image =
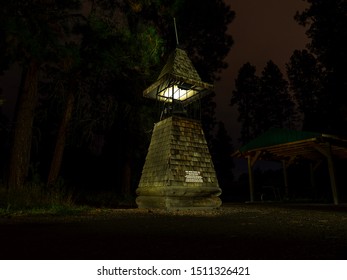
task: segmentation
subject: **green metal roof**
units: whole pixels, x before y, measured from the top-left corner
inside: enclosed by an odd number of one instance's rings
[[[251,141],[234,152],[231,156],[236,157],[256,157],[257,159],[268,160],[288,160],[301,159],[316,160],[329,153],[330,148],[332,154],[337,157],[343,159],[347,159],[347,139],[332,135],[314,132],[290,130],[278,128],[273,128]]]
[[[252,140],[248,143],[240,148],[238,151],[242,153],[260,148],[263,148],[282,144],[295,142],[315,138],[323,136],[321,133],[304,131],[299,131],[280,128],[273,128],[256,138]]]

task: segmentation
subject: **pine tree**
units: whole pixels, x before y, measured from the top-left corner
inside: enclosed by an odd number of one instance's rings
[[[240,69],[237,77],[235,81],[235,88],[231,100],[231,106],[237,106],[239,114],[238,120],[241,124],[241,135],[240,139],[241,143],[245,144],[255,137],[255,123],[254,125],[255,117],[255,99],[259,92],[259,79],[256,75],[256,67],[249,63],[245,63]]]
[[[347,67],[347,56],[346,52],[347,44],[347,0],[304,0],[310,4],[303,12],[297,13],[296,18],[297,22],[307,28],[306,34],[311,41],[307,46],[309,50],[316,58],[322,70],[323,91],[326,96],[324,110],[326,119],[322,128],[326,132],[347,135],[345,128],[347,121]]]
[[[257,123],[257,129],[255,133],[258,135],[273,127],[288,128],[293,128],[295,120],[294,109],[294,103],[288,89],[288,83],[284,78],[278,66],[274,62],[269,60],[262,72],[260,79],[260,87],[259,92],[255,101],[255,120]]]
[[[323,84],[323,72],[320,65],[315,57],[306,50],[299,51],[297,49],[290,58],[290,62],[286,65],[287,73],[290,83],[290,88],[294,95],[295,102],[298,104],[298,109],[302,117],[302,130],[319,131],[326,129],[328,125],[327,121],[328,119],[328,112],[326,109],[326,105],[329,101],[324,91]]]

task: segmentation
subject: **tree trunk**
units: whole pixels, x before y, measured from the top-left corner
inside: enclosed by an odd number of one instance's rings
[[[125,158],[125,162],[123,163],[122,178],[122,182],[121,191],[123,195],[130,195],[131,193],[131,157],[129,151]]]
[[[67,98],[66,106],[60,126],[58,133],[54,152],[49,173],[47,182],[47,186],[53,185],[56,182],[60,172],[63,157],[66,141],[69,125],[71,119],[74,106],[74,93],[69,91]]]
[[[22,78],[22,85],[20,89],[17,101],[15,118],[12,139],[12,144],[10,150],[7,181],[7,187],[10,189],[18,189],[24,185],[28,175],[32,140],[32,129],[38,97],[38,88],[37,90],[38,83],[39,65],[35,60],[31,60],[26,69],[23,69]]]

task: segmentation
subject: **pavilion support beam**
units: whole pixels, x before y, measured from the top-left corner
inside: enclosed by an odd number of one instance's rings
[[[333,159],[331,150],[331,146],[329,142],[327,152],[328,150],[328,158],[327,156],[329,172],[330,176],[330,180],[333,196],[334,204],[337,205],[339,204],[338,191],[337,192],[336,176]]]
[[[289,160],[282,159],[282,165],[284,181],[285,193],[285,197],[288,198],[289,196],[289,185],[287,168],[292,164],[293,164],[296,158],[297,157],[293,156],[289,158]]]
[[[328,164],[329,173],[330,177],[330,181],[332,192],[334,204],[337,205],[339,204],[339,200],[337,188],[336,179],[336,175],[335,171],[333,158],[331,148],[331,144],[329,143],[328,142],[325,149],[320,146],[317,145],[315,146],[316,150],[317,150],[326,157]]]
[[[290,160],[287,160],[283,159],[282,162],[283,175],[284,183],[284,194],[286,198],[289,198],[289,189],[288,178],[288,174],[287,170],[289,165],[293,164],[296,158],[297,157],[293,156],[288,159]]]
[[[315,172],[314,167],[312,162],[310,162],[310,179],[311,187],[314,191],[316,188],[315,179],[314,172],[314,170]]]
[[[250,156],[247,157],[248,161],[248,168],[249,182],[250,198],[250,202],[254,202],[254,180],[252,164],[252,157]]]
[[[288,198],[289,196],[289,186],[288,182],[287,165],[286,160],[282,160],[283,171],[284,181],[285,193],[285,197]]]
[[[312,162],[310,162],[310,180],[311,188],[314,193],[316,192],[316,187],[315,172],[320,165],[322,164],[322,160],[318,160],[315,164]]]
[[[256,162],[260,156],[261,155],[261,151],[257,151],[255,155],[253,157],[250,155],[247,156],[248,162],[248,168],[249,180],[250,198],[250,202],[254,202],[254,182],[253,167]]]

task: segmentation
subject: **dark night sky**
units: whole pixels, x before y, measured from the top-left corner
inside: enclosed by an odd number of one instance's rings
[[[231,8],[236,13],[236,17],[229,27],[229,32],[233,37],[234,43],[226,60],[230,66],[222,72],[221,80],[215,83],[217,110],[216,108],[217,119],[224,122],[233,141],[235,149],[241,146],[237,140],[239,137],[239,125],[237,122],[237,111],[229,106],[231,95],[234,88],[234,82],[240,68],[244,63],[249,62],[257,67],[258,74],[260,74],[268,60],[273,60],[281,69],[283,74],[285,74],[285,63],[287,63],[292,53],[296,49],[303,49],[308,41],[305,32],[305,28],[299,25],[293,18],[297,10],[302,12],[308,4],[302,0],[224,0]]]

